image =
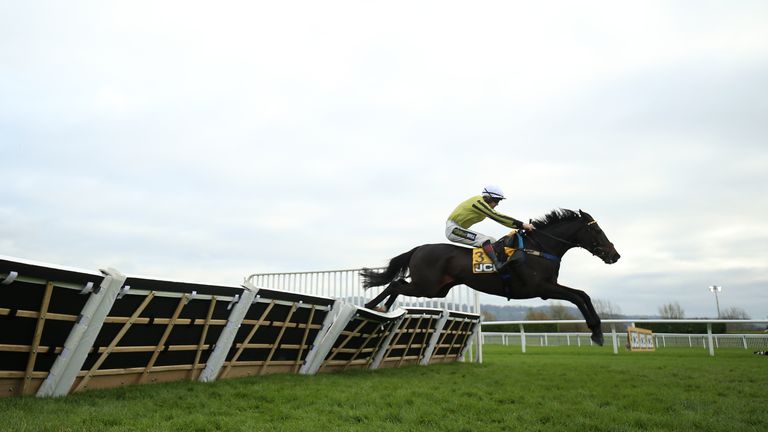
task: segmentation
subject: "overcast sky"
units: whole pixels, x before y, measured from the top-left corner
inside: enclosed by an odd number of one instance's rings
[[[444,242],[444,220],[458,203],[494,182],[510,196],[496,210],[526,221],[560,207],[590,211],[623,256],[610,267],[583,250],[570,251],[562,263],[560,281],[618,305],[623,313],[655,313],[661,304],[678,301],[688,316],[716,316],[710,284],[722,285],[721,308],[742,307],[754,318],[768,317],[768,4],[764,1],[529,2],[515,1],[295,2],[95,1],[0,1],[0,254],[89,269],[112,266],[126,273],[234,285],[253,272],[323,270],[385,265],[388,259],[421,243]],[[498,238],[507,229],[488,220],[475,228]],[[506,303],[504,299],[485,297],[483,302]],[[541,300],[509,304],[543,304]]]

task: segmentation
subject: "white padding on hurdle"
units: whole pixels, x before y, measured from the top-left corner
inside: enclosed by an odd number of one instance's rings
[[[238,330],[256,296],[258,289],[254,287],[250,284],[246,284],[244,292],[240,297],[239,301],[233,307],[225,327],[216,342],[214,350],[208,359],[205,368],[200,375],[199,381],[204,382],[211,382],[216,380],[225,361],[228,353],[236,336]]]
[[[9,285],[14,282],[14,281],[18,276],[18,272],[14,271],[12,271],[8,273],[8,274],[0,284],[5,285]]]
[[[327,315],[320,333],[316,336],[314,345],[308,354],[302,367],[298,373],[305,375],[312,375],[316,374],[336,341],[346,327],[357,311],[356,306],[338,301],[334,301],[334,307]]]
[[[441,315],[439,319],[436,324],[434,331],[426,349],[423,357],[420,362],[420,365],[426,366],[430,364],[429,363],[434,352],[436,346],[439,341],[443,329],[448,320],[449,313],[447,310],[443,310]]]
[[[88,353],[96,339],[102,327],[106,317],[111,309],[122,286],[127,277],[114,269],[101,270],[105,277],[100,284],[100,288],[96,293],[92,291],[78,319],[64,344],[63,350],[56,359],[47,377],[37,392],[37,397],[55,397],[67,395],[75,381],[87,357]]]
[[[383,360],[386,353],[393,339],[403,322],[407,314],[403,312],[403,315],[396,319],[395,322],[391,325],[389,334],[385,338],[380,345],[373,360],[369,365],[369,369],[377,369],[380,365]]]
[[[466,339],[465,344],[460,353],[459,358],[460,361],[464,361],[464,356],[474,340],[477,338],[477,335],[480,330],[481,326],[481,321],[479,316],[475,322],[474,320],[474,325],[470,336]]]

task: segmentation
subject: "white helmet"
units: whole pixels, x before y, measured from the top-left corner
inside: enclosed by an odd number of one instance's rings
[[[505,199],[503,191],[498,186],[492,185],[487,185],[483,190],[482,195],[487,196],[494,199],[501,200]]]

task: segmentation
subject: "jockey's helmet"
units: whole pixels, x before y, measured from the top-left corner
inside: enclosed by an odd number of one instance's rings
[[[503,191],[498,186],[492,185],[487,185],[483,190],[482,195],[489,197],[496,200],[501,200],[505,199]]]

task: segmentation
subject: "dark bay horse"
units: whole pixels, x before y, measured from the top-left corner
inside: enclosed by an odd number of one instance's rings
[[[591,339],[600,345],[604,344],[601,323],[588,295],[584,292],[558,283],[560,260],[567,251],[575,247],[584,248],[608,264],[616,263],[620,255],[593,218],[585,212],[559,209],[531,222],[536,229],[523,234],[524,247],[527,251],[525,259],[517,268],[520,278],[513,279],[510,289],[506,289],[498,273],[472,273],[472,248],[448,244],[428,244],[420,246],[391,259],[387,269],[382,272],[365,268],[361,273],[364,288],[389,284],[378,296],[366,304],[366,308],[374,308],[386,298],[385,309],[389,310],[399,295],[433,298],[444,298],[453,286],[463,284],[484,293],[517,299],[539,298],[567,300],[578,307],[592,333]]]

